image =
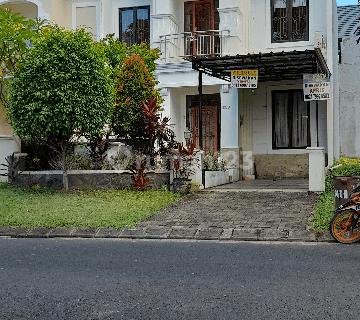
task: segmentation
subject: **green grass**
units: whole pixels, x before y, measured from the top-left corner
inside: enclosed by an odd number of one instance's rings
[[[332,178],[328,172],[325,179],[325,190],[319,197],[315,215],[311,223],[314,228],[319,231],[324,230],[328,230],[331,219],[335,212],[335,202]]]
[[[331,190],[331,192],[324,192],[319,196],[319,200],[316,211],[315,215],[311,223],[311,224],[314,228],[315,229],[320,231],[323,230],[328,230],[331,219],[333,216],[335,212],[335,203],[334,194]]]
[[[126,226],[134,226],[136,223],[154,213],[179,198],[179,195],[168,191],[154,191],[152,190],[143,192],[132,190],[92,191],[72,191],[68,192],[42,188],[38,189],[9,187],[6,183],[0,183],[0,226],[9,226],[46,227],[52,228],[59,227],[91,227],[120,228]]]

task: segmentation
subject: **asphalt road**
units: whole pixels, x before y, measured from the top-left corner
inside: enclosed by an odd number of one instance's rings
[[[358,319],[360,315],[359,245],[243,242],[238,243],[167,241],[80,239],[14,239],[0,238],[0,319],[214,319]]]

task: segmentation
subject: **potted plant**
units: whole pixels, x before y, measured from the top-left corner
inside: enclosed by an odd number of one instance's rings
[[[198,166],[199,159],[195,157],[198,151],[195,148],[195,143],[191,142],[188,145],[184,146],[183,143],[178,143],[177,148],[174,152],[173,157],[173,165],[174,175],[173,184],[174,192],[178,192],[182,195],[186,194],[190,192],[191,184],[191,179],[189,179],[189,176],[195,173]]]

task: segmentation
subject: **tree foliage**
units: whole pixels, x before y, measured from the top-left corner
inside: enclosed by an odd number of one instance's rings
[[[149,101],[152,97],[156,102],[156,107],[158,111],[163,100],[160,95],[159,90],[155,89],[156,82],[144,61],[139,55],[133,54],[124,60],[123,64],[119,72],[116,82],[116,97],[115,108],[111,122],[114,133],[123,137],[127,137],[128,143],[132,144],[142,139],[145,131],[145,126],[144,115],[142,111],[142,103]]]
[[[131,55],[135,54],[141,57],[144,61],[146,67],[154,80],[153,72],[155,71],[156,67],[155,61],[159,58],[159,48],[151,49],[149,42],[144,42],[140,44],[133,45],[129,47],[123,42],[119,38],[115,38],[114,34],[109,34],[104,38],[100,41],[100,45],[104,48],[105,54],[108,60],[108,66],[110,67],[113,80],[115,81],[117,77],[125,59]]]
[[[9,84],[9,79],[18,68],[18,62],[23,59],[30,47],[31,42],[39,35],[39,31],[44,22],[44,21],[28,19],[13,12],[9,9],[4,10],[0,8],[0,104],[6,107],[8,106],[8,92],[6,89]]]
[[[85,135],[89,138],[100,135],[103,127],[109,119],[110,111],[113,105],[112,83],[105,65],[105,55],[102,47],[94,43],[92,36],[83,30],[71,31],[54,26],[42,28],[41,36],[34,41],[34,48],[27,53],[26,58],[20,61],[18,71],[15,72],[10,91],[10,105],[8,109],[8,113],[15,133],[25,140],[32,140],[37,137],[47,141],[53,138],[63,141],[67,141],[74,135]]]

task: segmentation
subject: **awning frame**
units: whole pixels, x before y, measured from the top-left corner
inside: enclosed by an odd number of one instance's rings
[[[320,49],[318,48],[312,50],[283,52],[276,52],[242,55],[219,57],[214,57],[196,58],[192,59],[192,67],[194,70],[201,71],[206,74],[229,82],[231,81],[231,70],[251,69],[255,69],[259,70],[258,82],[289,80],[301,80],[304,73],[316,73],[331,74],[328,68]]]

